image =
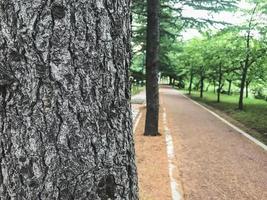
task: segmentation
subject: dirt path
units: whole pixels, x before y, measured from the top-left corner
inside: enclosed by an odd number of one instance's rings
[[[162,104],[161,106],[166,108],[168,125],[174,139],[175,151],[176,155],[185,197],[185,199],[196,200],[216,199],[221,200],[267,200],[267,153],[262,149],[247,139],[203,109],[182,96],[175,90],[168,88],[162,88],[160,91]]]

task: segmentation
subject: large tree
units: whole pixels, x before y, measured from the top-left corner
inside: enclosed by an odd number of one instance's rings
[[[90,0],[71,1],[47,0],[0,0],[0,150],[0,199],[99,199],[137,199],[137,183],[132,132],[132,124],[129,100],[129,92],[128,71],[130,56],[130,0],[122,1]]]

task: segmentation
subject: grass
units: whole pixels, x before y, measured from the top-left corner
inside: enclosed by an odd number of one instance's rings
[[[235,95],[230,96],[221,94],[221,102],[219,103],[216,102],[218,96],[212,92],[205,92],[202,100],[199,96],[199,92],[192,92],[191,98],[195,100],[206,104],[214,108],[223,112],[232,118],[241,123],[247,127],[256,131],[257,132],[250,131],[251,135],[266,144],[267,144],[267,101],[250,98],[244,98],[244,109],[245,110],[241,111],[237,109],[238,101],[239,96]],[[185,90],[184,93],[188,93]]]
[[[143,89],[144,91],[144,86],[136,85],[132,85],[131,92],[131,94],[132,96],[137,94],[141,92]]]

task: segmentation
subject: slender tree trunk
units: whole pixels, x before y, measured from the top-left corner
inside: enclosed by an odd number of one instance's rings
[[[117,199],[138,199],[136,168],[134,162],[134,152],[131,113],[129,100],[130,96],[128,70],[130,62],[130,1],[105,1],[101,0],[93,1],[50,1],[10,0],[0,2],[0,125],[1,129],[0,140],[0,199],[6,200],[35,199],[53,200],[66,199],[92,199],[96,200]]]
[[[148,8],[147,19],[147,42],[146,49],[147,47],[146,60],[146,97],[147,109],[146,116],[145,131],[145,135],[155,136],[158,135],[158,126],[159,104],[159,93],[158,78],[159,56],[159,14],[160,0],[148,0],[147,3]]]
[[[192,87],[193,80],[194,76],[193,78],[193,74],[191,71],[190,76],[189,90],[188,88],[189,91],[189,95],[191,95]]]
[[[204,78],[205,77],[201,76],[200,85],[200,98],[203,98],[204,86]]]
[[[244,104],[243,106],[243,101],[244,89],[247,77],[247,73],[249,68],[252,63],[251,61],[250,63],[250,51],[251,47],[250,46],[251,34],[251,30],[253,23],[252,24],[254,16],[254,15],[256,11],[259,4],[257,2],[256,4],[251,15],[251,17],[249,23],[246,39],[246,56],[245,61],[243,65],[241,65],[242,70],[242,74],[240,90],[239,104],[238,107],[241,110],[243,110]]]
[[[247,74],[247,69],[248,71],[247,67],[244,67],[242,73],[241,83],[240,88],[239,105],[238,109],[239,108],[241,110],[243,110],[243,101],[244,91],[245,85]]]
[[[231,90],[232,80],[228,80],[228,85],[229,83],[228,88],[228,95],[231,95]]]
[[[220,100],[221,91],[222,79],[222,68],[220,64],[219,67],[219,78],[218,83],[219,87],[218,85],[217,96],[217,101],[219,104]]]

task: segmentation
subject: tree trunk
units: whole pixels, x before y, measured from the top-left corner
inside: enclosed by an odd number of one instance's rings
[[[241,83],[240,88],[239,105],[238,108],[241,110],[243,110],[243,101],[244,91],[245,85],[247,74],[247,69],[248,71],[247,67],[244,67],[242,73]]]
[[[228,80],[228,85],[229,83],[228,88],[228,95],[231,95],[231,90],[232,80]]]
[[[193,74],[191,71],[190,76],[189,90],[188,88],[189,91],[189,95],[191,95],[192,87],[193,80],[194,76],[193,78]]]
[[[145,131],[145,135],[155,136],[158,135],[158,126],[159,104],[159,92],[158,79],[159,57],[159,14],[160,0],[148,0],[147,3],[148,16],[147,19],[147,29],[146,62],[146,101],[147,107],[146,118]]]
[[[94,2],[74,1],[50,1],[10,0],[0,2],[0,124],[1,128],[0,141],[0,199],[45,199],[49,200],[70,199],[138,199],[136,169],[134,162],[134,152],[131,113],[129,99],[130,97],[128,71],[130,56],[130,1],[107,1],[99,0]]]
[[[205,77],[201,76],[200,85],[200,98],[203,98],[204,86],[204,78]]]
[[[222,68],[220,64],[219,67],[219,78],[218,83],[219,87],[218,85],[217,96],[217,101],[219,104],[220,100],[221,91],[222,79]]]
[[[247,73],[250,66],[253,62],[250,62],[250,54],[251,46],[250,48],[251,32],[252,29],[251,29],[253,25],[252,20],[253,22],[254,15],[257,9],[258,5],[259,4],[256,4],[251,15],[251,17],[249,23],[246,39],[246,56],[244,64],[241,64],[242,74],[241,82],[240,93],[238,109],[243,110],[244,104],[243,106],[243,101],[244,89],[247,77]]]

